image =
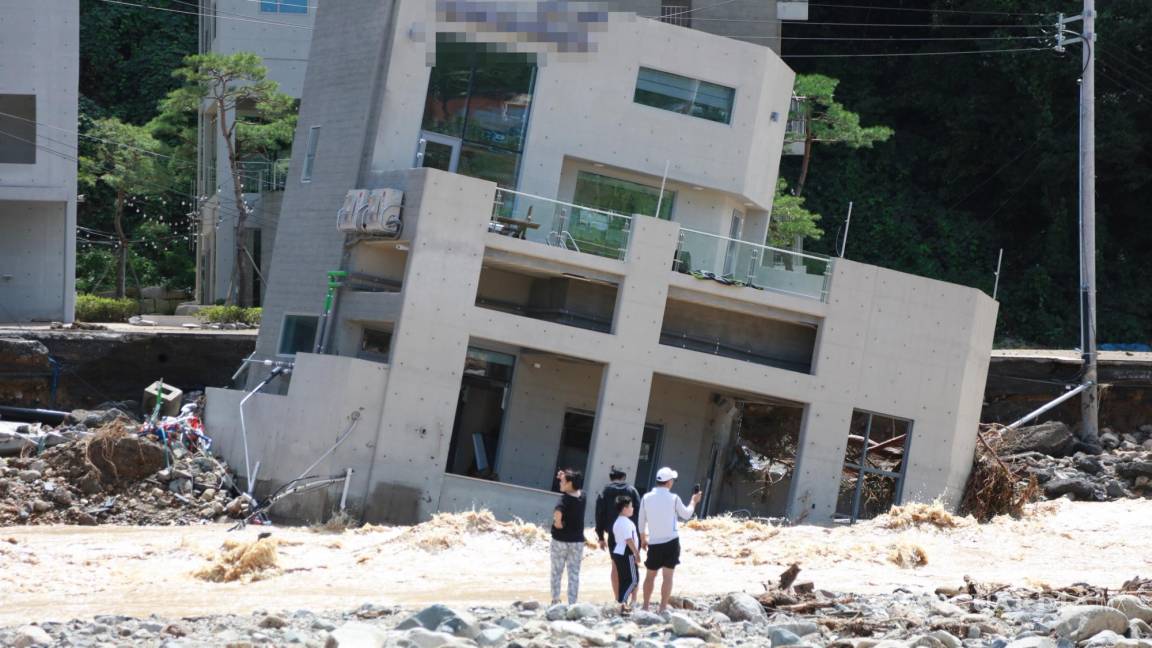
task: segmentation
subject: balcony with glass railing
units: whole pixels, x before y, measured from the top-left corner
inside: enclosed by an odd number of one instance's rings
[[[516,191],[499,188],[496,192],[489,228],[490,232],[539,243],[577,252],[619,260],[626,259],[632,228],[632,217]]]
[[[820,255],[797,252],[684,228],[680,229],[680,238],[673,270],[703,279],[714,280],[724,284],[773,291],[826,302],[833,260]]]

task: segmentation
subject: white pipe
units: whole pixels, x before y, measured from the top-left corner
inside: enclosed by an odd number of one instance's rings
[[[1007,429],[1014,429],[1026,422],[1033,419],[1086,390],[1092,385],[1089,383],[1085,383],[1073,389],[1043,406],[1021,418],[1007,426]]]
[[[665,190],[666,182],[670,165],[670,160],[666,160],[666,164],[661,183],[659,196],[655,214],[653,216],[658,219],[659,217],[662,206],[663,197]]]

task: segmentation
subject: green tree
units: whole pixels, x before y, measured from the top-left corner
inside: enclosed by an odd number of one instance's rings
[[[833,97],[840,80],[819,74],[801,74],[796,77],[794,92],[800,99],[801,118],[805,127],[800,139],[792,140],[803,144],[803,155],[800,174],[795,186],[795,195],[799,198],[803,193],[809,172],[814,144],[841,144],[853,149],[871,148],[874,143],[886,141],[893,135],[893,130],[886,126],[861,126],[859,115],[849,110]]]
[[[112,117],[95,120],[89,132],[94,144],[80,158],[79,181],[82,186],[94,187],[101,183],[115,191],[113,211],[113,226],[117,242],[115,284],[116,297],[124,297],[126,293],[126,279],[130,249],[130,239],[125,222],[125,205],[132,194],[151,191],[155,183],[163,181],[163,171],[157,161],[160,145],[147,128],[126,123]]]
[[[792,245],[797,239],[820,239],[824,232],[817,224],[820,215],[809,211],[804,205],[805,198],[789,192],[786,181],[780,178],[777,185],[777,190],[774,200],[768,236],[768,246],[785,247]]]
[[[178,117],[167,113],[194,115],[206,101],[211,106],[220,135],[226,146],[228,167],[232,181],[232,207],[235,211],[235,252],[227,304],[249,304],[252,298],[250,291],[251,254],[247,247],[246,226],[250,211],[244,199],[244,160],[258,156],[272,160],[282,151],[289,148],[295,130],[296,106],[292,98],[279,91],[277,83],[266,78],[267,71],[256,54],[242,52],[229,55],[211,54],[193,55],[185,58],[184,65],[173,73],[184,85],[170,92],[161,105],[162,120],[172,123],[179,123]]]

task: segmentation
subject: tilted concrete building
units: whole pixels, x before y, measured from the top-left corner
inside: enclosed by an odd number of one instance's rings
[[[0,3],[0,321],[71,321],[74,313],[75,295],[77,165],[76,161],[79,61],[79,20],[77,3],[67,0],[5,0]]]
[[[255,360],[294,361],[293,373],[247,399],[240,426],[241,390],[210,389],[206,421],[223,455],[266,492],[302,474],[343,475],[349,468],[348,505],[367,520],[412,521],[439,511],[487,507],[501,515],[545,521],[554,503],[553,478],[558,466],[583,469],[590,489],[600,488],[613,465],[624,467],[643,490],[661,464],[678,468],[682,495],[701,482],[709,511],[740,507],[805,521],[869,517],[900,501],[958,498],[971,464],[997,304],[976,290],[857,263],[765,247],[794,74],[766,47],[621,14],[560,41],[593,43],[586,51],[533,57],[482,52],[441,37],[430,68],[427,42],[436,31],[417,0],[349,0],[337,11],[319,12]],[[403,191],[399,233],[339,231],[336,218],[350,190]],[[279,504],[280,515],[315,519],[342,498],[337,488]],[[336,271],[335,307],[324,316],[328,271]],[[249,388],[267,374],[252,364]]]
[[[319,0],[200,0],[199,52],[223,54],[250,52],[260,56],[267,70],[267,78],[277,82],[281,92],[298,99],[302,94],[314,19]],[[210,304],[229,297],[234,263],[237,209],[225,140],[220,134],[216,107],[207,102],[199,114],[197,193],[202,199],[197,246],[196,298],[199,303]],[[278,217],[288,170],[288,159],[253,156],[242,162],[245,201],[250,205],[250,214],[245,224],[246,245],[258,270],[243,278],[250,304],[259,305],[267,288],[263,280],[269,273]]]

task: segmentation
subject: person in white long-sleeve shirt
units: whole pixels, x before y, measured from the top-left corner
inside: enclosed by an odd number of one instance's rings
[[[679,564],[680,548],[677,524],[679,520],[689,520],[694,514],[694,509],[701,497],[701,493],[695,493],[686,507],[680,497],[670,491],[679,473],[666,466],[657,471],[655,487],[641,499],[638,528],[641,540],[641,548],[647,550],[645,581],[643,587],[643,609],[648,610],[657,573],[662,574],[661,599],[659,611],[663,612],[667,609],[673,586],[674,569]]]

